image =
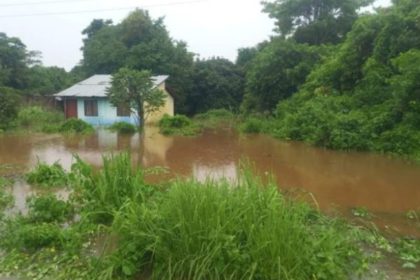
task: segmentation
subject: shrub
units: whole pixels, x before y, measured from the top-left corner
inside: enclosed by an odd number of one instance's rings
[[[263,127],[265,126],[264,120],[259,119],[255,117],[249,117],[251,118],[247,118],[240,126],[240,131],[246,133],[259,133],[263,131]]]
[[[46,195],[29,197],[27,200],[28,213],[28,217],[29,221],[37,223],[47,223],[56,222],[60,223],[64,222],[68,220],[73,216],[74,210],[71,204],[62,200],[57,199],[54,194],[48,194]]]
[[[68,120],[67,120],[62,124],[60,128],[60,132],[67,133],[82,133],[82,134],[86,133],[90,133],[94,131],[94,130],[93,126],[89,124],[82,120],[73,118]]]
[[[214,110],[210,110],[205,113],[198,114],[194,116],[193,120],[198,123],[201,127],[208,128],[215,128],[222,127],[227,125],[231,125],[235,120],[235,115],[231,112],[225,109],[212,109]]]
[[[16,90],[9,88],[4,87],[0,87],[0,130],[5,130],[11,127],[13,122],[16,118],[18,113],[19,103],[20,98]]]
[[[68,183],[68,176],[61,165],[57,162],[52,165],[48,165],[44,163],[38,163],[34,170],[26,174],[26,179],[28,183],[33,184],[44,187],[65,187]]]
[[[187,117],[183,115],[176,115],[173,117],[166,115],[159,121],[159,126],[161,134],[170,135],[177,135],[192,136],[197,134],[200,132],[200,128],[195,124]]]
[[[131,134],[136,132],[137,130],[136,126],[126,122],[117,122],[113,124],[108,128],[112,131],[116,131],[120,133],[127,134]]]
[[[18,116],[17,121],[18,125],[27,129],[31,129],[35,131],[39,131],[51,133],[52,132],[58,132],[60,126],[64,120],[64,114],[53,110],[49,110],[45,108],[38,106],[28,106],[30,107],[25,107],[20,110]]]
[[[3,231],[0,235],[1,239],[0,244],[2,248],[12,249],[22,251],[29,251],[33,252],[45,247],[60,246],[62,238],[62,234],[60,226],[56,224],[45,223],[33,224],[28,223],[21,217],[13,220],[6,221],[8,231]]]

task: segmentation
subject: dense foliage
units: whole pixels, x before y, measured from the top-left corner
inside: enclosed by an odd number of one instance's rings
[[[4,130],[10,127],[16,118],[18,114],[20,97],[17,91],[11,88],[4,87],[0,87],[0,130]]]
[[[137,128],[133,125],[129,123],[125,122],[117,122],[108,127],[111,131],[115,131],[124,134],[131,134],[136,132],[137,130]]]
[[[239,67],[228,60],[220,58],[213,58],[208,60],[199,60],[194,63],[193,84],[192,91],[187,97],[186,101],[189,115],[190,114],[204,113],[211,109],[228,109],[233,111],[237,111],[243,98],[244,86],[244,81],[243,74]]]
[[[200,129],[192,120],[187,117],[183,115],[176,115],[172,117],[168,116],[169,115],[165,115],[159,122],[159,128],[161,133],[165,135],[174,135],[193,136],[199,133]]]
[[[339,43],[351,29],[353,23],[358,17],[357,13],[358,9],[374,2],[374,0],[276,0],[274,1],[263,1],[264,6],[264,10],[272,18],[276,20],[277,31],[284,37],[292,36],[299,43],[305,43],[317,45],[328,43]]]
[[[363,16],[356,23],[344,42],[321,66],[312,71],[307,81],[291,99],[279,103],[276,112],[278,120],[274,133],[283,138],[306,141],[319,145],[337,149],[348,149],[371,150],[411,155],[415,157],[420,155],[420,123],[418,68],[420,60],[420,28],[418,21],[420,6],[416,5],[417,1],[398,1],[394,7],[381,11],[377,14]]]
[[[241,108],[247,111],[255,110],[261,112],[273,110],[278,102],[289,97],[298,90],[299,86],[305,82],[307,76],[318,62],[328,53],[330,48],[323,46],[320,47],[298,44],[290,40],[286,40],[279,38],[273,40],[259,52],[248,67],[246,74],[246,95]]]

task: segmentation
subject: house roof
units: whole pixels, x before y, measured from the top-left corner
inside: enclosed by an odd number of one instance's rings
[[[64,90],[54,95],[54,96],[59,97],[106,97],[106,91],[111,85],[112,75],[94,75],[89,78],[76,84],[71,87]],[[157,76],[152,76],[154,87],[156,87],[163,83],[164,81],[170,77],[166,75],[161,75]]]

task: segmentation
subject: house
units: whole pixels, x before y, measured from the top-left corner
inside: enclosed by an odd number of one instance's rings
[[[57,99],[63,103],[64,110],[66,118],[78,118],[96,126],[109,125],[116,122],[127,122],[133,124],[137,124],[137,118],[135,113],[125,107],[117,108],[111,104],[106,94],[107,90],[111,85],[112,75],[95,75],[66,89],[54,95]],[[159,76],[153,76],[152,79],[154,86],[160,89],[166,94],[165,103],[161,110],[150,115],[146,121],[149,123],[158,122],[164,114],[174,116],[174,99],[165,88],[165,82],[169,76],[163,75]]]

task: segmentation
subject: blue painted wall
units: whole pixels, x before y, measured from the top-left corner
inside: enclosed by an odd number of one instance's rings
[[[85,116],[84,103],[86,99],[82,98],[77,99],[78,107],[78,118],[85,121],[90,124],[97,126],[107,126],[112,124],[116,122],[127,122],[136,125],[137,121],[136,115],[132,113],[130,117],[121,117],[117,116],[117,108],[112,105],[106,98],[96,98],[98,105],[98,116],[93,117],[91,116]],[[92,98],[87,99],[92,101]]]

